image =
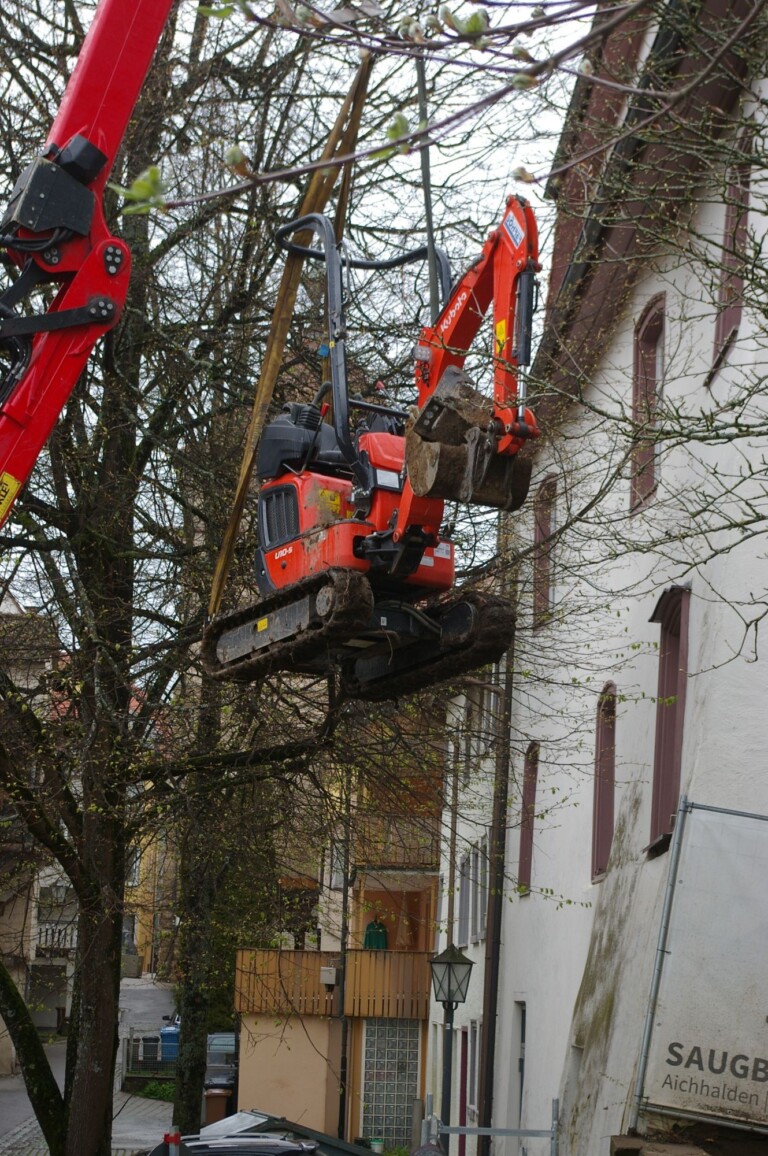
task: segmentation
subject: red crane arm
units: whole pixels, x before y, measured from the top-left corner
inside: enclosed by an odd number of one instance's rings
[[[0,349],[10,360],[10,368],[0,382],[0,526],[4,522],[81,373],[97,340],[118,321],[126,298],[130,272],[130,253],[126,244],[110,233],[103,216],[103,191],[174,0],[101,0],[53,123],[43,153],[21,174],[0,227],[0,242],[22,271],[14,284],[0,296]],[[25,316],[15,311],[32,289],[45,283],[58,285],[56,296],[45,314]]]

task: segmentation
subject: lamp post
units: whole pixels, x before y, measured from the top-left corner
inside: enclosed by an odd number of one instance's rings
[[[433,989],[436,1002],[442,1003],[444,1012],[443,1063],[441,1122],[448,1127],[450,1123],[453,1043],[453,1016],[456,1006],[466,1001],[468,987],[473,961],[469,959],[454,945],[450,944],[444,951],[429,961],[432,974]],[[449,1137],[445,1134],[439,1139],[446,1156],[449,1149]]]

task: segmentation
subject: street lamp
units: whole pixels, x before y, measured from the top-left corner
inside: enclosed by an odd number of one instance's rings
[[[457,1005],[465,1002],[473,962],[451,943],[444,951],[429,961],[432,974],[433,989],[436,1002],[442,1003],[444,1010],[443,1064],[441,1115],[441,1123],[447,1127],[450,1123],[453,1043],[453,1014]],[[441,1145],[447,1156],[449,1145],[449,1137],[445,1133],[441,1138]]]

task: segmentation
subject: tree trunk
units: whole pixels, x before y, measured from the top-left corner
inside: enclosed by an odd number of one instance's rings
[[[89,833],[87,820],[85,835],[94,876],[102,883],[94,889],[90,901],[83,904],[78,925],[78,1019],[73,1026],[77,1036],[77,1062],[73,1081],[65,1156],[110,1156],[115,1062],[118,1039],[118,1022],[122,919],[122,893],[123,863],[119,861],[124,842],[120,831],[114,830],[115,825],[101,818]]]
[[[65,1156],[66,1115],[64,1101],[54,1078],[39,1035],[23,998],[6,967],[0,961],[0,1012],[15,1046],[28,1096],[52,1156]]]
[[[197,813],[191,823],[182,853],[180,876],[181,880],[181,908],[183,924],[180,959],[182,969],[180,1009],[181,1017],[180,1045],[173,1120],[182,1133],[196,1133],[200,1129],[204,1078],[206,1069],[209,1002],[211,983],[211,947],[210,928],[217,882],[209,860],[207,842],[204,835],[205,815]]]

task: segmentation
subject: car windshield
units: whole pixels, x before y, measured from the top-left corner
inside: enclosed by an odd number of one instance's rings
[[[235,1060],[235,1040],[234,1033],[216,1033],[208,1036],[207,1052],[209,1064],[233,1064]]]

